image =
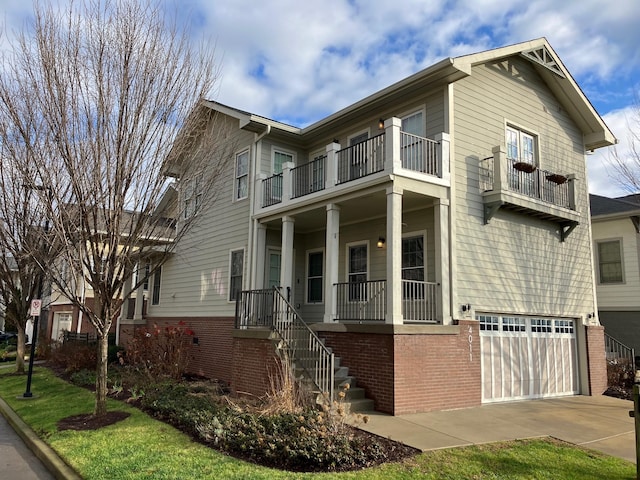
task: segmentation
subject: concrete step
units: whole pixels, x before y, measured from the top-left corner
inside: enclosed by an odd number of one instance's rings
[[[343,403],[346,414],[362,412],[369,412],[374,411],[374,400],[366,398],[361,398],[363,399],[358,399],[347,401]]]

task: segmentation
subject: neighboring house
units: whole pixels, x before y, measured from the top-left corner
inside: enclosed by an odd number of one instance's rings
[[[595,273],[599,318],[607,334],[640,353],[640,195],[632,195],[616,198],[610,198],[590,194],[592,232],[594,245]]]
[[[607,388],[603,330],[597,319],[585,152],[614,144],[615,139],[545,38],[488,51],[444,60],[302,129],[213,102],[204,103],[235,131],[229,138],[238,148],[214,206],[199,211],[200,227],[182,240],[154,284],[146,322],[162,325],[185,321],[197,333],[192,369],[197,373],[227,381],[235,391],[261,394],[267,389],[275,348],[271,336],[296,347],[288,349],[323,388],[332,358],[299,321],[303,319],[341,361],[337,376],[356,382],[378,410],[394,414],[464,407],[489,402],[577,394],[599,395]],[[311,362],[299,357],[311,349],[318,354]],[[186,202],[194,195],[180,192]]]

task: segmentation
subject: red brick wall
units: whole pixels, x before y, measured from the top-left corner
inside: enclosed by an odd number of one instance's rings
[[[249,394],[258,396],[262,396],[270,390],[270,375],[277,375],[277,359],[274,345],[270,339],[256,338],[233,338],[233,370],[231,386],[233,392],[239,394]]]
[[[189,372],[213,379],[221,380],[228,383],[232,382],[232,376],[233,341],[232,334],[235,320],[231,317],[155,318],[148,317],[147,324],[151,327],[155,324],[162,328],[168,325],[176,325],[181,321],[185,322],[185,326],[193,330],[198,340],[198,345],[192,345],[191,351],[192,357],[189,363]],[[134,325],[123,325],[121,334],[124,341],[133,329]]]
[[[394,335],[395,363],[395,385],[394,415],[475,406],[481,404],[481,380],[479,332],[477,322],[460,321],[460,334],[406,335]],[[471,350],[469,338],[471,336]]]
[[[604,326],[586,326],[587,357],[589,373],[589,390],[591,395],[601,395],[607,388],[607,369],[606,356],[604,342]]]
[[[359,333],[344,333],[321,331],[318,336],[326,339],[326,344],[332,348],[335,355],[340,357],[343,365],[349,367],[349,373],[357,378],[357,386],[365,389],[367,397],[373,399],[375,403],[375,409],[379,411],[392,414],[394,410],[394,397],[393,393],[394,373],[393,369],[394,353],[394,346],[393,335],[387,334]]]

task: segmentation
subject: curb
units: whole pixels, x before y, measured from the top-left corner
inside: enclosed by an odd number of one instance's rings
[[[59,480],[82,480],[81,476],[59,457],[53,449],[37,436],[35,432],[20,418],[2,398],[0,398],[0,412],[6,419],[11,426],[22,439],[27,446],[44,465],[55,478]]]

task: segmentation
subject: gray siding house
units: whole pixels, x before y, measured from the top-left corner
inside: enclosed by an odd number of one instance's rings
[[[238,392],[264,393],[276,354],[284,348],[315,382],[319,389],[328,392],[344,381],[352,383],[352,403],[394,414],[470,406],[490,402],[579,394],[600,395],[606,388],[603,331],[597,316],[585,153],[616,141],[545,38],[480,53],[443,60],[305,128],[298,128],[211,101],[204,104],[234,130],[229,139],[237,146],[223,186],[213,207],[201,212],[200,226],[179,244],[175,256],[163,267],[143,321],[150,325],[186,321],[198,337],[191,368],[197,373],[225,380]]]

